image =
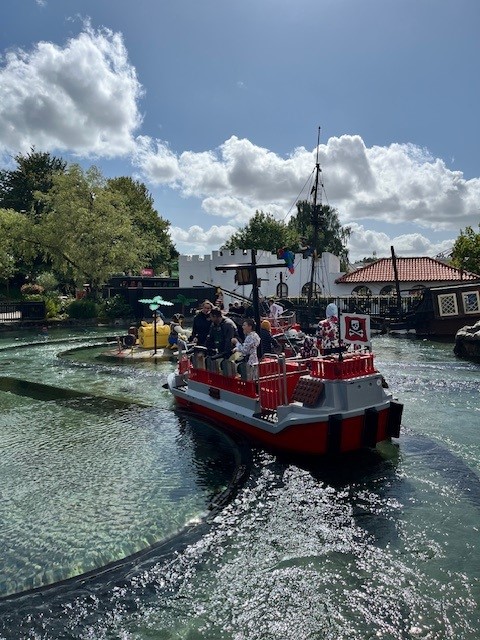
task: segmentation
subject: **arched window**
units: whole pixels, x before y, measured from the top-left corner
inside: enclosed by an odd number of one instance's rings
[[[409,291],[409,295],[412,296],[421,296],[424,291],[425,291],[426,287],[423,285],[414,285]]]
[[[371,296],[372,294],[370,288],[365,285],[360,285],[356,287],[355,287],[352,292],[353,295],[364,296]]]
[[[318,283],[314,282],[312,284],[312,295],[319,296],[321,295],[321,287]],[[310,286],[310,282],[306,282],[308,283],[304,284],[301,290],[301,295],[304,296],[308,296],[309,294]]]
[[[288,287],[286,283],[285,282],[281,282],[277,284],[276,290],[276,294],[277,298],[284,298],[288,297]]]
[[[380,295],[383,296],[390,296],[395,294],[395,289],[393,285],[385,285],[380,291]]]

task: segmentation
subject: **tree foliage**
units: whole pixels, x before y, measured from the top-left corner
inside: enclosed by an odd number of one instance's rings
[[[25,213],[37,220],[44,212],[44,204],[34,193],[47,193],[52,186],[54,174],[65,172],[66,162],[47,153],[37,152],[33,147],[27,155],[19,154],[14,158],[17,164],[16,170],[0,170],[0,207]]]
[[[111,189],[95,166],[84,172],[78,165],[71,165],[64,174],[57,173],[53,178],[53,185],[48,194],[37,194],[48,210],[34,229],[34,240],[51,261],[55,270],[72,279],[79,285],[88,282],[94,295],[112,274],[126,270],[138,271],[145,265],[151,252],[158,253],[160,249],[158,240],[140,233],[134,224],[124,195],[117,189]]]
[[[303,246],[307,246],[319,256],[324,252],[329,252],[339,257],[343,266],[348,265],[348,255],[347,242],[351,233],[351,229],[340,224],[337,210],[328,205],[317,205],[316,213],[311,202],[304,200],[297,202],[297,214],[288,222],[288,227],[298,235]]]
[[[0,279],[8,279],[14,276],[19,271],[21,262],[31,261],[36,254],[36,250],[32,250],[32,244],[24,242],[24,238],[28,237],[31,224],[25,215],[12,210],[0,209]]]
[[[178,254],[171,240],[169,233],[170,223],[161,217],[154,208],[153,198],[144,184],[129,177],[119,177],[107,180],[108,188],[121,194],[130,213],[133,226],[138,229],[139,234],[147,240],[151,239],[151,247],[144,266],[148,266],[156,270],[164,270],[170,266],[172,261]]]
[[[467,226],[465,230],[461,230],[459,237],[455,241],[452,252],[452,263],[457,267],[472,272],[476,274],[480,274],[480,233],[476,233],[471,226]],[[480,231],[480,223],[479,230]]]
[[[239,249],[255,249],[275,252],[281,247],[298,245],[298,238],[296,232],[290,229],[284,222],[276,220],[272,215],[257,210],[255,214],[246,225],[237,231],[222,247],[222,249],[230,250]]]

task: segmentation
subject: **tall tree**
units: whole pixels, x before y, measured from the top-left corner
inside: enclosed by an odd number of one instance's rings
[[[348,263],[348,250],[346,245],[351,233],[351,229],[340,224],[337,210],[328,205],[317,205],[316,212],[311,202],[304,200],[297,202],[297,214],[291,218],[288,224],[289,229],[297,233],[301,240],[303,246],[307,246],[319,256],[324,252],[329,252],[339,257],[344,269]]]
[[[159,252],[158,241],[141,233],[134,225],[124,197],[118,190],[109,188],[100,172],[94,166],[85,172],[77,165],[71,165],[64,174],[57,173],[53,179],[53,185],[47,195],[37,194],[49,210],[35,227],[35,239],[52,261],[54,268],[68,278],[73,278],[78,285],[88,282],[95,296],[101,287],[111,275],[126,270],[138,270],[144,266],[151,251]]]
[[[457,267],[472,272],[476,274],[480,274],[480,233],[476,233],[471,226],[467,226],[465,230],[461,230],[459,237],[455,241],[452,252],[452,263]],[[480,223],[479,230],[480,231]]]
[[[24,212],[37,220],[45,212],[45,204],[34,193],[47,193],[52,186],[54,174],[65,172],[66,162],[47,153],[37,152],[33,147],[27,155],[19,154],[14,158],[17,164],[17,169],[0,171],[0,207],[7,209],[12,209],[18,212]]]
[[[12,210],[0,209],[0,279],[8,280],[18,273],[25,272],[27,265],[31,265],[38,252],[38,246],[30,241],[32,222],[26,215]]]
[[[298,235],[295,230],[291,229],[284,223],[275,219],[272,215],[257,210],[255,214],[246,225],[237,231],[221,248],[228,250],[241,249],[256,249],[274,252],[283,247],[296,247],[298,244]]]
[[[154,207],[154,200],[144,183],[136,181],[129,177],[120,177],[107,180],[108,188],[123,195],[125,203],[129,211],[133,224],[146,239],[151,238],[151,248],[145,265],[157,270],[171,269],[173,260],[178,257],[178,253],[173,244],[169,232],[170,223],[160,216]]]

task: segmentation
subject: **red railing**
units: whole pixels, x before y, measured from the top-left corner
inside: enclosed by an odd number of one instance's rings
[[[203,383],[219,389],[223,389],[229,391],[249,397],[256,397],[257,393],[255,381],[248,381],[238,377],[231,377],[201,369],[197,369],[191,368],[189,374],[189,379],[195,381]]]
[[[363,354],[347,354],[343,356],[343,360],[339,360],[337,356],[318,358],[312,359],[310,368],[312,376],[331,380],[338,379],[347,379],[366,375],[376,373],[373,360],[373,354],[369,353]]]
[[[276,410],[279,405],[288,404],[291,400],[296,386],[300,377],[308,372],[303,361],[295,360],[287,360],[283,363],[277,359],[267,359],[259,362],[259,392],[260,404],[263,410]]]

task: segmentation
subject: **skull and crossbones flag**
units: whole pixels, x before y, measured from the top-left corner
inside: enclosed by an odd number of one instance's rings
[[[370,316],[366,315],[345,313],[340,316],[342,338],[344,343],[365,346],[370,346]]]

